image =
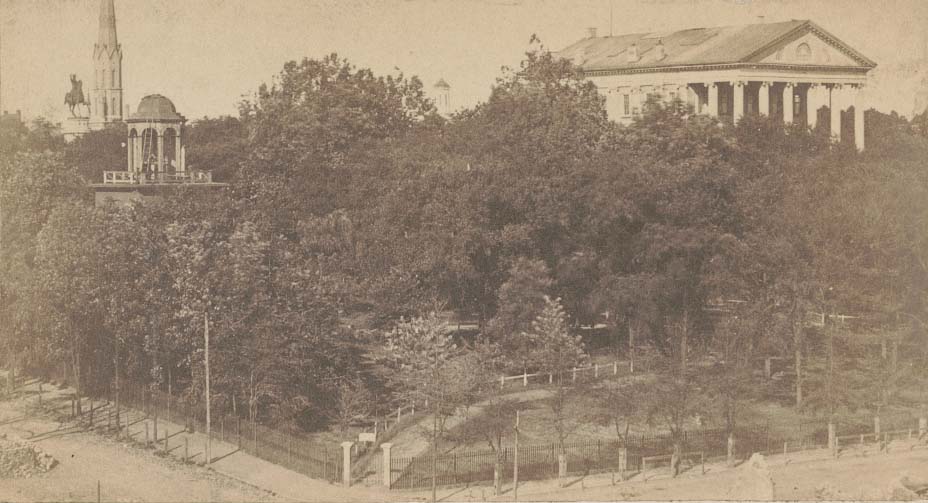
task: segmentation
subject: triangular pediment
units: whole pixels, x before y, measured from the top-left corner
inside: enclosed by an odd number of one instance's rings
[[[876,64],[848,45],[828,33],[813,23],[807,22],[801,29],[777,41],[752,55],[749,61],[770,64],[806,65],[846,67],[861,67],[872,68]]]

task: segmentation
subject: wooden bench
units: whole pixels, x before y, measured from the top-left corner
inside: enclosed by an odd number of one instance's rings
[[[835,455],[838,456],[845,450],[853,449],[865,454],[868,446],[876,447],[878,452],[889,452],[891,443],[896,440],[911,440],[915,439],[917,444],[917,431],[913,436],[913,430],[909,429],[902,429],[883,432],[879,434],[875,433],[869,433],[856,435],[836,436]]]
[[[642,457],[642,466],[641,468],[642,472],[646,471],[649,463],[666,461],[668,462],[672,461],[673,454],[667,454],[665,455],[661,455]],[[705,459],[703,451],[693,451],[682,454],[681,461],[698,458],[703,467],[703,472],[705,471],[704,468]],[[695,463],[690,462],[690,466],[695,466]]]

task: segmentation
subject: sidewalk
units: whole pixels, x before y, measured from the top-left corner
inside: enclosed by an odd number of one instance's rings
[[[269,491],[277,497],[293,501],[320,502],[343,501],[354,502],[408,500],[417,499],[408,493],[389,492],[378,488],[352,487],[348,488],[311,478],[240,451],[235,443],[213,440],[211,446],[213,463],[205,468],[251,486]],[[200,432],[188,433],[183,426],[158,418],[158,443],[154,443],[154,421],[137,410],[121,408],[121,421],[124,427],[128,419],[128,436],[125,427],[120,430],[119,441],[126,445],[149,451],[154,456],[167,457],[183,464],[186,454],[189,463],[195,463],[202,466],[205,460],[206,435]],[[70,414],[70,396],[74,391],[69,388],[59,390],[45,383],[43,395],[44,405],[60,415]],[[107,430],[107,417],[113,418],[111,402],[108,406],[104,401],[94,400],[94,429],[97,433],[116,437],[115,424],[111,423],[111,428]],[[18,392],[37,396],[33,399],[37,403],[38,383],[18,387]],[[82,402],[84,423],[89,415],[90,401],[86,399]],[[149,447],[145,447],[146,425],[148,429]],[[165,453],[165,435],[168,439]]]

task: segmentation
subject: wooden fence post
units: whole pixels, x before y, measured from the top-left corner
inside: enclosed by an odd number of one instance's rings
[[[594,378],[598,378],[598,373],[599,375],[598,368],[598,364],[594,364]]]
[[[552,384],[553,382],[553,373],[549,373],[549,384]]]
[[[500,387],[503,388],[504,388],[505,384],[505,376],[501,375],[500,378]]]
[[[189,459],[189,439],[185,435],[184,440],[184,463],[187,463]]]
[[[613,375],[617,375],[617,361],[613,363]]]
[[[576,367],[573,367],[572,372],[572,382],[574,382],[576,381],[577,369]]]
[[[523,386],[526,387],[527,387],[528,382],[527,378],[528,376],[527,371],[524,371],[523,376]]]
[[[147,421],[145,423],[145,444],[146,448],[150,445],[149,439],[149,425]]]

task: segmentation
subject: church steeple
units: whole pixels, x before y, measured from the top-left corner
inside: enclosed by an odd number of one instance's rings
[[[98,40],[94,47],[93,55],[95,72],[91,106],[92,115],[91,128],[98,129],[103,128],[106,123],[123,121],[122,65],[122,51],[117,39],[114,0],[100,0],[99,29]]]
[[[105,46],[111,51],[117,47],[117,43],[116,24],[114,2],[113,0],[101,0],[99,19],[99,29],[98,46]]]

